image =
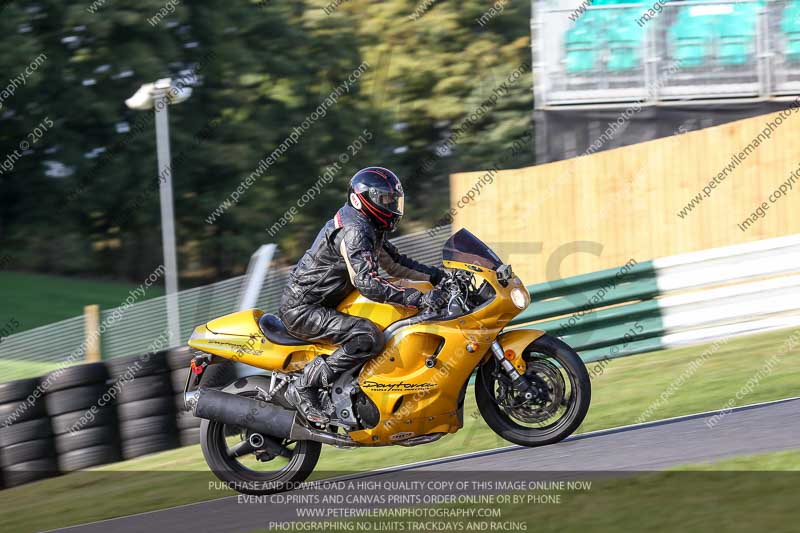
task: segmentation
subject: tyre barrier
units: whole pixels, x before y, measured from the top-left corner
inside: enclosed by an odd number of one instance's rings
[[[40,388],[40,378],[32,378],[0,383],[0,472],[1,488],[12,487],[56,475],[58,471],[53,435],[50,422],[45,410],[45,404],[38,395],[34,395]]]
[[[39,378],[22,379],[0,384],[0,489],[13,487],[52,476],[199,443],[201,421],[184,409],[183,394],[192,355],[187,348],[135,356],[121,357],[98,363],[90,363],[62,368]],[[231,362],[208,366],[201,382],[201,386],[221,388],[235,379],[235,367]]]
[[[122,457],[128,459],[177,447],[178,441],[167,353],[162,351],[141,356],[127,357],[111,359],[108,363],[118,388],[118,403],[117,407]]]
[[[116,424],[115,407],[115,397],[110,386],[110,375],[108,365],[104,363],[90,363],[67,368],[50,373],[44,378],[50,385],[44,397],[47,412],[51,419],[59,471],[64,473],[118,461],[121,457],[119,447]]]

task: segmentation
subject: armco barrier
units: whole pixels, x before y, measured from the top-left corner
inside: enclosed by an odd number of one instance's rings
[[[529,286],[532,304],[512,322],[512,326],[535,327],[560,337],[578,350],[586,361],[617,357],[744,334],[800,325],[800,234],[639,262],[632,260],[617,268]]]

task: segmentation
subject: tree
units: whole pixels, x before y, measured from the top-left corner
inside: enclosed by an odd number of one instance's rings
[[[47,55],[45,62],[0,110],[2,150],[6,155],[47,117],[55,124],[9,171],[0,174],[0,247],[16,250],[30,270],[139,279],[161,262],[160,219],[152,113],[130,111],[122,104],[142,83],[168,76],[195,89],[189,102],[171,108],[173,175],[182,287],[242,273],[253,250],[264,242],[278,241],[284,262],[295,260],[344,200],[347,180],[359,168],[377,163],[395,169],[405,180],[410,209],[404,232],[430,227],[447,207],[449,173],[484,168],[529,129],[532,104],[529,72],[505,92],[478,121],[459,128],[511,71],[529,60],[528,5],[506,3],[504,12],[482,25],[476,20],[488,9],[484,2],[436,3],[413,21],[416,2],[352,0],[331,11],[319,2],[225,2],[210,0],[166,4],[161,0],[67,1],[43,0],[9,3],[0,19],[7,45],[0,53],[0,68],[9,73],[21,73],[40,52]],[[441,150],[456,130],[462,131],[449,149]],[[296,143],[291,137],[306,122]],[[524,156],[509,163],[528,164]]]

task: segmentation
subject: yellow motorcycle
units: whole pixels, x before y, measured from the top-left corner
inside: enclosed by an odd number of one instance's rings
[[[355,291],[337,306],[341,312],[368,318],[384,329],[386,344],[384,352],[344,374],[319,392],[322,405],[334,415],[324,427],[305,420],[293,385],[303,367],[318,355],[329,355],[337,347],[311,344],[290,335],[277,316],[253,309],[224,316],[196,328],[188,343],[195,351],[185,392],[186,404],[202,421],[201,442],[205,459],[215,475],[241,493],[266,494],[292,489],[311,474],[319,458],[322,444],[347,447],[399,445],[412,446],[433,442],[463,427],[463,404],[470,377],[478,369],[474,384],[478,410],[490,428],[509,442],[532,447],[559,442],[577,429],[588,411],[591,394],[589,374],[578,354],[565,343],[536,329],[502,329],[531,302],[526,286],[496,254],[465,228],[451,236],[442,249],[447,276],[438,286],[450,296],[445,308],[418,311],[368,300]],[[237,361],[269,372],[239,379],[221,389],[197,385],[208,365],[227,360]],[[425,292],[433,287],[428,282],[397,281]]]

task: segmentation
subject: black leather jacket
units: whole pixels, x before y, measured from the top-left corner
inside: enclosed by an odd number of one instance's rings
[[[380,275],[379,265],[392,277],[426,281],[436,277],[440,270],[419,263],[399,253],[395,246],[385,239],[385,234],[376,230],[367,218],[349,205],[345,205],[320,231],[311,248],[307,250],[290,275],[289,283],[283,294],[281,305],[282,310],[288,306],[307,305],[320,305],[326,307],[336,307],[355,287],[362,295],[376,302],[383,302],[412,307],[418,307],[422,294],[414,289],[399,287]]]

